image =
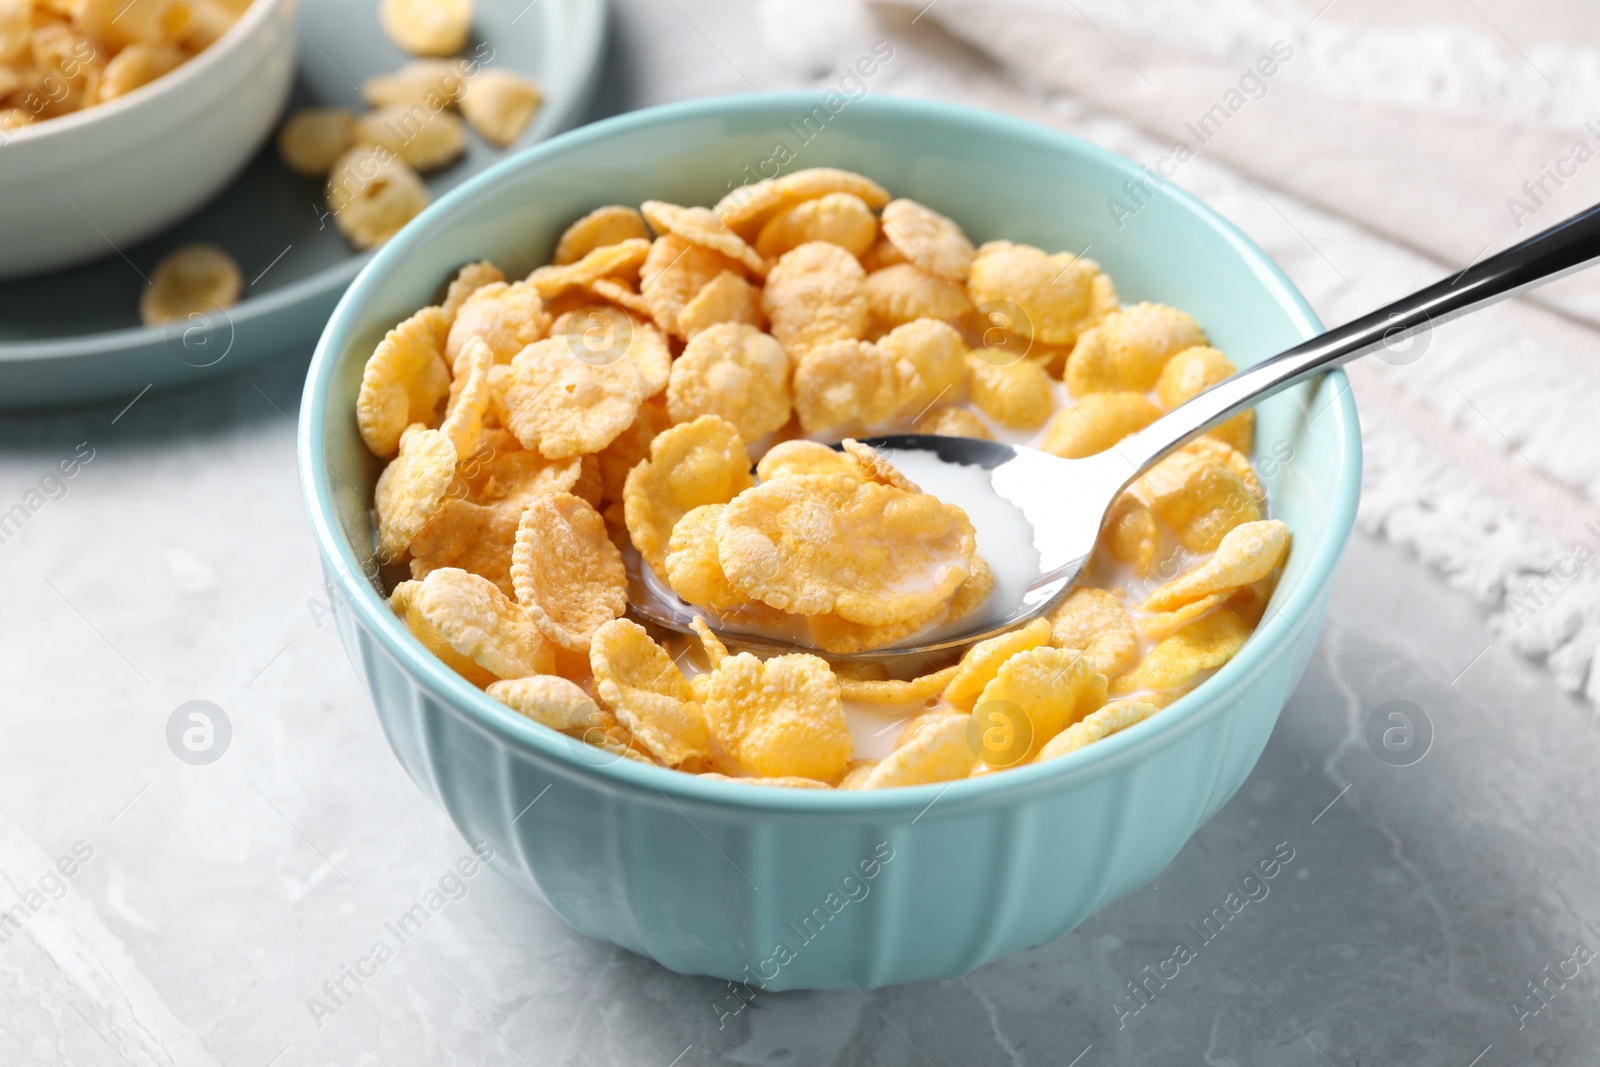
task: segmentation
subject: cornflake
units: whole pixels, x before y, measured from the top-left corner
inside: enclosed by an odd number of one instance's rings
[[[622,615],[625,608],[627,579],[620,553],[608,538],[603,519],[591,504],[573,495],[562,493],[534,499],[521,514],[512,555],[511,578],[517,600],[531,621],[553,643],[572,652],[586,652],[598,627]]]
[[[693,334],[680,357],[672,365],[667,391],[668,416],[676,423],[688,422],[702,415],[717,415],[731,423],[745,440],[756,440],[784,426],[792,412],[789,359],[782,346],[772,337],[747,324],[722,323]]]
[[[242,287],[242,277],[238,265],[228,253],[214,245],[200,243],[183,246],[170,253],[157,265],[141,297],[140,306],[141,318],[146,325],[159,325],[191,314],[206,315],[237,303]]]
[[[868,326],[868,307],[865,289],[865,274],[857,260],[846,250],[828,242],[816,241],[805,243],[783,255],[767,276],[761,306],[771,325],[771,332],[791,355],[798,355],[826,342],[862,338]]]
[[[808,654],[789,654],[762,661],[746,652],[725,659],[712,674],[706,692],[705,713],[720,744],[749,772],[762,777],[801,777],[827,783],[837,782],[844,774],[853,749],[838,682],[826,661]]]
[[[951,220],[848,172],[819,168],[739,188],[713,210],[664,202],[599,207],[567,227],[549,264],[514,282],[488,260],[465,264],[442,291],[442,301],[395,326],[367,361],[356,411],[363,440],[386,463],[373,496],[380,562],[409,565],[390,602],[408,629],[445,664],[517,713],[615,757],[730,781],[786,788],[861,790],[950,782],[1076,751],[1157,713],[1235,655],[1263,617],[1289,547],[1288,527],[1266,515],[1266,489],[1246,454],[1254,431],[1248,412],[1166,456],[1113,501],[1089,568],[1049,615],[968,647],[957,664],[931,653],[917,678],[879,664],[798,653],[764,659],[723,643],[706,618],[739,633],[780,635],[835,656],[944,636],[939,628],[982,609],[998,584],[964,512],[922,491],[896,467],[894,450],[856,439],[908,431],[1018,441],[1074,459],[1106,451],[1233,371],[1186,313],[1154,303],[1120,309],[1113,283],[1088,259],[997,240],[975,249]],[[421,106],[442,113],[465,91],[466,64],[441,63],[401,72],[366,94],[388,110],[358,122],[373,152],[413,150],[382,135]],[[699,607],[688,636],[648,630],[624,618],[631,574]],[[884,760],[856,758],[847,718],[870,704],[906,723]]]
[[[655,572],[663,574],[668,543],[674,525],[692,509],[703,504],[726,503],[753,484],[743,440],[731,423],[710,414],[671,428],[651,440],[648,459],[638,464],[627,476],[623,495],[627,529],[636,548]]]
[[[622,205],[608,205],[594,210],[576,221],[560,236],[551,262],[557,266],[575,263],[596,249],[636,239],[649,240],[650,233],[643,217],[636,209]]]
[[[643,747],[668,766],[707,770],[714,753],[706,715],[686,679],[667,653],[637,624],[621,618],[602,625],[594,634],[589,653],[598,698],[624,724]]]
[[[472,0],[382,0],[379,9],[379,20],[384,31],[397,46],[416,55],[427,56],[449,56],[457,54],[465,45],[472,18]]]
[[[355,142],[357,117],[353,111],[343,108],[306,108],[292,114],[278,134],[277,145],[281,159],[292,170],[305,177],[322,178],[327,176],[335,163]]]
[[[338,228],[357,248],[367,249],[381,245],[426,207],[429,200],[427,189],[415,172],[402,160],[381,146],[356,146],[335,161],[328,179],[327,199]]]
[[[459,106],[468,123],[485,139],[500,147],[507,147],[517,140],[530,125],[543,102],[542,90],[536,82],[519,73],[501,68],[493,68],[479,71],[467,84]]]

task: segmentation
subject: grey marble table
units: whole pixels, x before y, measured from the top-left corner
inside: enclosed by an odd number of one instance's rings
[[[297,488],[294,421],[306,357],[294,355],[204,388],[78,411],[0,416],[0,513],[21,501],[40,505],[0,542],[0,906],[24,917],[17,931],[0,929],[0,1064],[317,1066],[334,1064],[917,1065],[1285,1064],[1595,1064],[1600,986],[1590,949],[1600,949],[1599,723],[1493,638],[1473,604],[1398,550],[1358,535],[1346,558],[1317,654],[1246,786],[1149,885],[1056,942],[953,980],[871,992],[766,995],[730,1019],[721,982],[673,975],[643,958],[578,937],[542,906],[488,873],[450,880],[467,847],[395,763],[334,634]],[[705,3],[628,1],[602,111],[747,86],[713,64],[673,65],[660,57],[695,45]],[[221,759],[200,767],[177,759],[167,737],[174,711],[192,699],[221,707],[232,729]],[[449,902],[370,979],[346,977],[394,916],[442,885]],[[1430,742],[1415,763],[1370,740],[1369,721],[1400,709]],[[1292,856],[1262,893],[1243,878],[1273,854]],[[1194,953],[1170,980],[1158,978],[1179,941]],[[769,89],[772,69],[736,52]]]

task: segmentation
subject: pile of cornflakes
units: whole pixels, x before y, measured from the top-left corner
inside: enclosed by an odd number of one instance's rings
[[[1154,714],[1235,655],[1260,620],[1290,544],[1285,524],[1264,517],[1265,491],[1251,464],[1253,413],[1243,414],[1152,467],[1117,500],[1085,577],[1051,614],[971,647],[951,663],[912,654],[903,672],[822,655],[731,653],[704,620],[769,632],[834,654],[885,646],[981,605],[994,583],[965,514],[921,490],[859,437],[904,430],[1031,442],[1065,458],[1096,454],[1233,372],[1190,315],[1156,304],[1121,307],[1113,283],[1091,260],[1001,240],[975,247],[955,222],[856,173],[814,168],[739,188],[712,209],[657,202],[599,207],[566,229],[549,264],[516,281],[487,261],[465,265],[440,299],[389,330],[366,364],[355,417],[365,443],[386,462],[374,494],[379,558],[399,580],[390,601],[413,635],[461,675],[525,717],[615,755],[717,778],[788,787],[865,789],[948,781],[1070,753]],[[626,619],[631,576],[651,575],[700,611],[693,639]],[[870,738],[899,732],[872,754]]]
[[[217,41],[246,9],[252,0],[5,0],[0,3],[0,132],[15,129],[114,100],[172,71]]]
[[[498,148],[510,146],[532,122],[543,101],[542,91],[534,81],[511,70],[483,67],[478,55],[456,59],[467,45],[474,11],[470,0],[383,0],[379,12],[380,25],[396,45],[421,58],[390,74],[366,79],[361,86],[362,98],[373,109],[361,115],[346,107],[305,108],[288,117],[278,136],[279,155],[288,168],[306,177],[325,179],[327,201],[337,227],[356,248],[369,249],[382,244],[427,206],[430,195],[420,175],[448,166],[466,151],[465,124]]]

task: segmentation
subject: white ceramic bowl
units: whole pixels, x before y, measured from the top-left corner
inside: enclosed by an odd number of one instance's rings
[[[292,80],[297,35],[291,19],[296,0],[256,0],[218,42],[175,70],[111,102],[21,128],[0,144],[0,279],[31,275],[110,254],[159,230],[198,208],[234,177],[272,131],[286,101]]]

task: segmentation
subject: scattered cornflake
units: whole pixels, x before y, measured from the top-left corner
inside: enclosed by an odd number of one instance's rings
[[[427,206],[429,199],[427,188],[413,169],[382,146],[355,146],[336,159],[329,173],[326,196],[337,227],[357,248],[368,249],[384,243]]]
[[[146,326],[156,326],[193,315],[206,318],[236,303],[242,290],[242,276],[236,261],[224,250],[212,244],[196,243],[180,247],[163,258],[152,273],[140,299],[140,316]]]
[[[290,169],[305,177],[326,178],[337,160],[354,144],[357,118],[353,111],[343,108],[306,108],[293,113],[280,130],[277,142],[280,157]]]
[[[385,33],[400,48],[419,56],[451,56],[460,52],[466,43],[474,10],[471,0],[380,0],[379,21]]]
[[[471,126],[488,141],[500,147],[507,147],[520,138],[533,121],[543,101],[543,93],[538,84],[522,74],[501,68],[490,68],[479,72],[469,80],[459,104],[461,112]]]

